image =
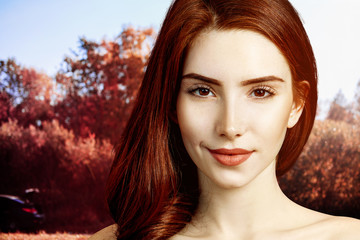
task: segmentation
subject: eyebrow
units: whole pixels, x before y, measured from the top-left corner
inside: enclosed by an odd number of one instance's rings
[[[278,76],[268,75],[270,76],[266,76],[245,80],[240,82],[241,86],[246,86],[248,85],[260,83],[272,81],[282,82],[286,82],[281,78],[277,77]],[[219,80],[212,78],[207,77],[199,74],[194,73],[190,73],[183,76],[182,75],[182,79],[187,78],[191,79],[195,79],[206,82],[211,84],[220,85],[221,85],[221,82]]]
[[[191,73],[187,74],[183,76],[182,75],[182,79],[186,78],[191,79],[195,79],[209,83],[217,85],[221,85],[221,82],[218,80],[211,78],[201,75],[194,73]]]

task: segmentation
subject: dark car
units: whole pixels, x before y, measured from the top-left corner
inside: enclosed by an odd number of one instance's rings
[[[38,230],[41,225],[44,221],[44,214],[42,214],[40,208],[36,207],[34,203],[28,200],[24,200],[19,197],[10,195],[4,195],[0,194],[0,228],[2,232],[15,231],[34,231]]]

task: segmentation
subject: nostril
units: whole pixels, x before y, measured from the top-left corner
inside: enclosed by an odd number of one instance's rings
[[[221,131],[221,133],[219,134],[222,138],[223,137],[231,139],[237,138],[241,136],[242,134],[238,131],[237,131],[234,129],[228,129],[226,130]]]
[[[232,139],[238,138],[243,135],[244,129],[244,124],[241,123],[234,113],[234,111],[231,111],[231,114],[226,112],[220,115],[215,127],[217,133],[220,137],[229,139],[234,140]]]

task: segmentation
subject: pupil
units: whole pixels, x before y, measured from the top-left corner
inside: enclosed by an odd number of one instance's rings
[[[265,94],[264,90],[256,90],[255,93],[256,96],[264,96],[264,92]]]
[[[208,89],[200,89],[200,95],[208,95],[209,91]]]

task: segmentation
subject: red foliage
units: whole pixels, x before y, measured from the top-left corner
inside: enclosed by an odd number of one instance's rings
[[[0,62],[0,153],[0,177],[2,182],[0,193],[20,194],[28,187],[36,187],[40,189],[42,202],[46,216],[46,230],[93,231],[109,223],[103,191],[112,159],[111,155],[113,147],[111,141],[116,142],[122,129],[126,122],[142,78],[154,33],[152,29],[138,30],[128,28],[121,32],[119,36],[112,41],[94,42],[81,38],[79,52],[74,52],[74,56],[65,58],[63,67],[54,79],[32,69],[28,69],[17,64],[13,58]]]
[[[283,190],[288,196],[296,202],[313,209],[337,215],[345,215],[360,218],[360,123],[352,125],[341,121],[325,120],[316,122],[309,140],[302,154],[292,169],[284,176],[280,179],[280,183]]]
[[[110,139],[114,144],[118,139],[118,135],[124,127],[125,123],[128,118],[138,89],[144,73],[144,67],[148,57],[149,52],[149,48],[145,48],[154,35],[152,29],[140,30],[136,30],[129,28],[123,31],[114,41],[102,41],[101,44],[84,39],[80,39],[80,52],[73,58],[67,57],[64,62],[65,66],[63,70],[59,71],[56,77],[57,82],[65,92],[64,99],[55,106],[56,117],[62,125],[74,131],[75,135],[83,137],[87,137],[90,133],[94,133],[97,138]]]
[[[24,68],[19,65],[13,59],[9,59],[6,61],[0,61],[0,77],[1,81],[0,86],[0,107],[1,111],[0,116],[0,122],[6,122],[8,118],[17,119],[20,124],[27,127],[29,124],[38,125],[44,120],[48,120],[53,118],[52,106],[50,105],[51,99],[56,97],[54,90],[54,80],[45,74],[36,72],[34,69],[30,69]]]
[[[40,198],[46,217],[45,229],[50,230],[93,231],[97,229],[99,225],[105,225],[110,222],[106,211],[104,195],[104,187],[112,158],[112,146],[108,140],[97,140],[92,136],[88,138],[75,138],[73,133],[60,126],[56,120],[49,122],[43,122],[43,128],[39,129],[31,125],[26,128],[18,125],[16,121],[11,120],[7,123],[3,123],[0,128],[0,173],[2,184],[0,188],[0,192],[16,194],[23,192],[26,188],[35,187],[39,188],[41,192]]]

